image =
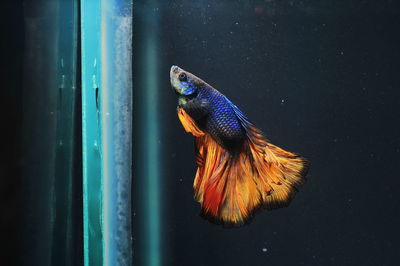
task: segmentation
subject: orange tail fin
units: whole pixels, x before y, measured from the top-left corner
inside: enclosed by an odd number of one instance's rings
[[[297,187],[304,183],[308,165],[307,161],[293,153],[288,152],[268,142],[263,136],[261,131],[250,125],[246,125],[247,137],[242,152],[237,156],[233,157],[208,134],[201,131],[186,113],[181,109],[178,113],[185,130],[196,136],[197,156],[198,167],[194,183],[195,199],[201,204],[203,216],[211,221],[228,225],[242,225],[251,218],[255,210],[262,208],[272,209],[287,206],[297,191]]]

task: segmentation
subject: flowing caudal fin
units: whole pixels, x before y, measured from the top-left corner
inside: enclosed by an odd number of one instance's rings
[[[241,110],[228,100],[246,132],[247,136],[247,146],[252,158],[252,166],[255,173],[255,180],[263,202],[262,207],[269,209],[274,209],[287,206],[295,195],[299,186],[303,185],[306,180],[305,177],[309,168],[309,162],[304,158],[296,154],[284,150],[268,142],[261,130],[255,127],[253,123],[248,120]]]
[[[232,156],[214,140],[207,134],[196,139],[197,149],[197,158],[198,168],[194,184],[195,198],[202,205],[202,216],[215,223],[221,223],[225,225],[242,225],[251,215],[254,209],[261,204],[261,197],[252,175],[251,158],[242,152],[237,158]]]
[[[242,225],[251,218],[254,211],[261,207],[272,209],[287,206],[301,184],[303,184],[307,168],[306,160],[292,153],[283,150],[267,142],[261,131],[255,128],[239,110],[238,117],[247,133],[247,138],[241,152],[237,156],[233,156],[216,142],[210,135],[200,130],[189,116],[182,109],[178,109],[178,115],[186,131],[192,133],[196,138],[196,150],[198,167],[194,183],[195,199],[201,204],[203,217],[213,222],[236,226]]]
[[[274,209],[287,206],[295,195],[298,187],[305,183],[305,176],[308,170],[308,161],[305,159],[293,153],[284,150],[266,141],[261,132],[257,129],[253,127],[249,127],[248,132],[249,140],[247,141],[251,155],[253,160],[252,164],[258,189],[262,198],[263,207],[269,209]]]

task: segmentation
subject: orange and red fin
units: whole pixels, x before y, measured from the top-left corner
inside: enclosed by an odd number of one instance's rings
[[[195,199],[201,204],[203,216],[211,221],[225,225],[240,226],[251,218],[255,210],[262,208],[272,209],[287,206],[297,191],[297,187],[304,183],[308,165],[306,160],[293,153],[284,150],[268,142],[263,135],[240,111],[237,107],[232,104],[236,114],[247,134],[242,150],[238,155],[232,156],[227,150],[222,147],[208,134],[199,129],[194,121],[182,108],[178,108],[178,116],[186,132],[192,133],[196,138],[196,159],[198,166],[194,183]]]
[[[183,108],[178,108],[177,113],[178,111],[178,117],[186,132],[191,133],[192,133],[193,136],[198,137],[203,136],[205,133],[201,130],[198,127],[192,118],[185,112]]]
[[[237,117],[240,121],[242,126],[245,130],[248,139],[246,143],[253,159],[253,168],[259,177],[258,188],[260,192],[268,192],[262,193],[263,203],[263,207],[269,209],[274,209],[288,206],[291,200],[295,196],[298,187],[304,184],[306,175],[309,167],[309,162],[304,158],[294,153],[285,150],[268,142],[262,131],[254,126],[241,111],[241,110],[227,99],[230,103]]]

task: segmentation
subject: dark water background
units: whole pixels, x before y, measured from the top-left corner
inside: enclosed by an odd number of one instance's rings
[[[400,258],[399,199],[400,128],[399,124],[400,84],[399,76],[400,46],[400,13],[397,3],[389,1],[253,1],[201,1],[195,2],[173,1],[166,4],[138,6],[157,15],[160,23],[158,52],[160,59],[161,82],[159,96],[161,131],[160,143],[162,164],[160,189],[162,196],[162,248],[165,265],[396,265]],[[272,211],[264,211],[255,216],[251,224],[239,229],[223,229],[198,217],[199,206],[193,199],[192,185],[196,167],[194,156],[192,136],[184,132],[175,114],[176,98],[169,85],[169,68],[173,63],[200,77],[225,94],[247,114],[266,134],[273,143],[310,159],[311,165],[307,181],[288,208]],[[147,32],[137,31],[137,58],[141,58],[140,37]],[[140,263],[140,240],[136,241],[136,261]],[[138,20],[147,18],[137,11]],[[140,86],[140,70],[135,75]]]
[[[143,14],[154,14],[158,26],[159,88],[161,172],[160,195],[162,204],[161,243],[163,265],[233,265],[397,265],[400,258],[399,200],[400,128],[399,124],[400,84],[400,5],[394,1],[270,1],[161,1],[152,5],[138,2],[133,16],[137,23],[152,19]],[[307,182],[287,209],[259,212],[248,226],[236,229],[225,229],[207,222],[198,216],[200,206],[193,199],[192,185],[196,167],[194,156],[192,135],[185,134],[176,116],[175,109],[177,99],[169,85],[169,68],[173,63],[199,76],[225,94],[247,114],[266,134],[272,143],[307,157],[312,162]],[[16,237],[21,225],[18,204],[25,199],[21,185],[20,145],[21,121],[24,111],[22,104],[22,84],[24,37],[22,1],[4,1],[2,9],[2,30],[1,53],[3,134],[0,170],[1,226],[4,260],[11,261],[26,254],[16,248],[20,239]],[[143,45],[140,38],[147,34],[138,27],[134,33],[134,62],[141,62]],[[140,238],[134,238],[134,263],[141,266],[143,256],[147,251],[143,249]],[[134,82],[140,86],[145,65],[135,65]],[[141,199],[133,198],[136,209]],[[135,228],[137,236],[140,228]]]

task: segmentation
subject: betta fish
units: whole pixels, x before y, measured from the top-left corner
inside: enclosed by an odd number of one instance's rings
[[[308,161],[300,156],[272,144],[267,140],[263,132],[254,125],[240,109],[225,96],[206,82],[192,74],[176,66],[172,66],[170,72],[171,85],[179,97],[177,111],[179,119],[185,131],[192,134],[195,138],[195,144],[196,160],[198,168],[194,180],[194,199],[201,204],[202,216],[212,222],[229,226],[241,226],[250,220],[257,209],[264,208],[269,210],[288,206],[300,186],[305,182],[305,178],[308,168]]]

